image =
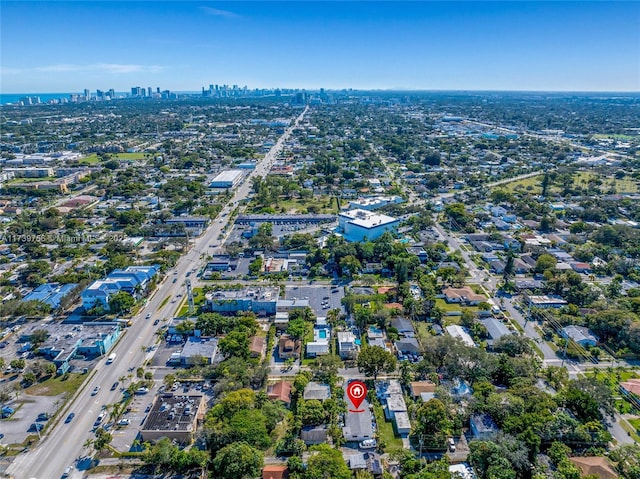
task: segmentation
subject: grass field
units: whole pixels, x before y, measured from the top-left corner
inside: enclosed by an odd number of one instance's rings
[[[320,214],[325,214],[338,213],[334,198],[329,196],[318,196],[311,199],[301,199],[297,198],[289,199],[279,199],[277,203],[270,206],[278,213],[299,214],[304,214],[308,213],[310,208]],[[253,213],[259,213],[263,209],[259,207],[252,201],[248,206],[248,212]]]
[[[632,178],[626,177],[621,179],[617,179],[612,177],[602,177],[586,171],[575,172],[573,176],[575,184],[587,189],[589,180],[598,179],[603,182],[599,187],[601,191],[605,192],[613,188],[620,193],[636,193],[639,191],[638,182]],[[527,192],[534,195],[538,195],[542,193],[541,183],[543,176],[540,175],[516,181],[497,186],[493,189],[501,189],[513,192]],[[549,194],[557,194],[561,193],[561,188],[553,183],[549,189]]]
[[[110,158],[114,159],[125,160],[145,160],[145,153],[141,152],[137,152],[135,153],[124,153],[110,154]],[[91,165],[100,163],[100,157],[94,153],[80,160],[80,164],[86,164]]]
[[[56,396],[63,393],[73,394],[79,388],[86,378],[86,375],[78,374],[68,374],[66,380],[62,379],[66,376],[60,376],[49,379],[43,382],[31,386],[24,391],[28,394],[38,396]]]
[[[382,406],[374,406],[374,410],[376,419],[378,440],[385,443],[387,449],[403,448],[402,440],[395,435],[392,422],[387,422],[385,419]]]

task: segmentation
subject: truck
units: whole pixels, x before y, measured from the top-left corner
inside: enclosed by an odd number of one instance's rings
[[[111,353],[107,359],[106,364],[110,364],[113,363],[116,358],[116,353]]]

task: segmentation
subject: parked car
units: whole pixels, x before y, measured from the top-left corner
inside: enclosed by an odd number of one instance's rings
[[[361,442],[360,441],[359,447],[362,449],[372,449],[376,447],[378,442],[374,439],[368,439]]]
[[[37,416],[36,421],[46,421],[50,418],[49,414],[45,412],[46,413],[41,413]]]
[[[124,418],[118,421],[118,426],[126,426],[130,424],[130,419],[126,418]]]
[[[73,466],[68,466],[65,470],[62,476],[60,477],[64,478],[68,478],[71,473],[73,469]]]

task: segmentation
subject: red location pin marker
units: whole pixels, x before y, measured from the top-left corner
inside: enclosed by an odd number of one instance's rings
[[[361,404],[365,398],[367,394],[367,388],[365,384],[361,381],[352,381],[348,386],[346,391],[347,395],[351,401],[355,409],[349,409],[350,412],[364,412],[364,409],[358,409]]]

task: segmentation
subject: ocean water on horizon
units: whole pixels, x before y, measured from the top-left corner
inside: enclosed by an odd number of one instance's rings
[[[42,103],[47,103],[53,99],[63,99],[61,98],[69,99],[71,94],[69,93],[24,93],[8,94],[0,93],[0,104],[17,103],[21,98],[26,97],[39,97]]]

